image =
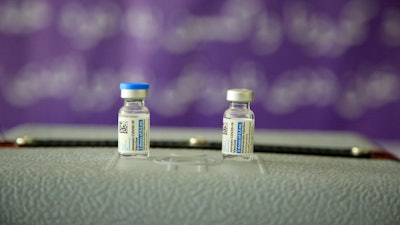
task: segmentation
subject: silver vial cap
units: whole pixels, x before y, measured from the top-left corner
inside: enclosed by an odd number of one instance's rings
[[[229,101],[234,102],[249,102],[253,101],[254,97],[254,93],[252,90],[244,89],[230,89],[227,91],[227,95],[226,99]]]

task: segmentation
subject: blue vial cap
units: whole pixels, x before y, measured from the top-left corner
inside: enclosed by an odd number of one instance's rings
[[[120,83],[120,88],[121,90],[125,89],[132,90],[148,90],[149,88],[149,84],[147,83],[133,83],[123,82],[125,83]]]

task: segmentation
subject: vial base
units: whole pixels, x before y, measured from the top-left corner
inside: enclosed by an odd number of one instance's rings
[[[226,154],[222,154],[222,158],[224,159],[233,160],[250,161],[252,161],[254,159],[254,155],[253,154],[249,155],[240,155]]]
[[[149,152],[143,152],[145,153],[139,152],[141,153],[119,153],[121,159],[122,158],[133,158],[142,159],[146,159],[150,156]]]

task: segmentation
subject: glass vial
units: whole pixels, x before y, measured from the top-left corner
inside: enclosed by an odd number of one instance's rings
[[[150,140],[149,136],[150,126],[150,114],[148,109],[145,105],[144,100],[148,95],[149,83],[120,83],[121,96],[124,100],[124,105],[120,108],[118,118],[118,151],[121,157],[140,158],[145,158],[149,156],[150,150]]]
[[[253,91],[245,89],[228,89],[226,99],[230,102],[230,106],[225,112],[223,118],[222,145],[222,155],[224,159],[237,159],[252,160],[253,158],[254,136],[255,116],[253,112],[250,108],[250,102],[254,99],[254,95]]]

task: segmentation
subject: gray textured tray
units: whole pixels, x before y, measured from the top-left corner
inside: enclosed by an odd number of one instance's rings
[[[118,159],[115,148],[51,148],[17,149],[8,148],[0,150],[0,224],[396,224],[400,219],[400,164],[395,161],[280,154],[257,154],[254,162],[222,161],[218,152],[201,150],[152,149],[151,158],[145,160],[133,159]],[[258,133],[256,140],[279,143],[283,140],[287,143],[297,144],[294,139],[308,144],[343,145],[363,144],[372,146],[370,142],[349,133],[319,133],[315,136],[301,132],[271,132],[263,131]],[[114,128],[106,127],[60,127],[26,126],[9,131],[8,137],[18,136],[23,133],[39,137],[87,137],[106,138],[114,135]],[[188,136],[199,135],[218,140],[219,136],[215,130],[184,130],[164,128],[152,131],[153,138],[159,138],[184,139]]]

